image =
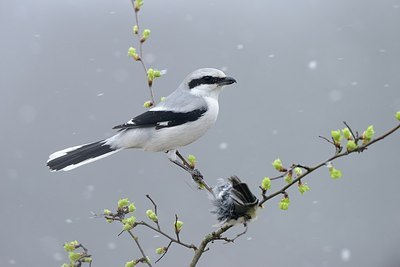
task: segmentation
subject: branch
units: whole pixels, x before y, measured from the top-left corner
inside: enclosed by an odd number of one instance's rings
[[[313,167],[307,167],[297,164],[292,166],[305,168],[307,171],[300,175],[290,183],[285,186],[279,190],[267,196],[264,191],[262,194],[262,199],[259,204],[260,207],[267,201],[281,194],[285,194],[287,189],[299,182],[302,179],[311,173],[320,168],[327,165],[327,163],[331,162],[339,158],[347,156],[356,152],[359,153],[363,151],[372,145],[381,140],[382,140],[396,131],[400,128],[400,124],[398,125],[382,135],[374,139],[369,142],[358,147],[358,149],[351,151],[346,151],[336,154],[328,159],[324,161],[320,162],[320,163]],[[280,177],[284,177],[284,174],[279,176]]]
[[[162,235],[168,239],[172,242],[180,245],[187,248],[196,250],[196,246],[192,244],[187,244],[179,240],[172,237],[163,231],[158,229],[143,221],[139,221],[141,222],[137,222],[136,225],[141,225],[146,227]]]
[[[138,14],[140,10],[140,6],[136,3],[141,1],[130,0],[133,7],[135,14],[135,20],[136,24],[135,28],[134,33],[137,38],[139,47],[139,55],[137,55],[133,56],[134,60],[138,61],[140,62],[145,74],[150,94],[150,99],[151,101],[149,107],[152,106],[156,105],[156,102],[154,97],[154,93],[152,87],[154,78],[150,79],[149,74],[149,70],[143,60],[143,44],[147,39],[147,37],[141,36],[139,35],[140,31],[139,20]]]
[[[207,245],[211,242],[217,240],[221,240],[221,238],[222,234],[226,232],[228,230],[234,226],[232,225],[225,225],[218,230],[206,236],[204,240],[201,242],[198,249],[196,249],[195,254],[190,264],[190,267],[195,267],[203,253],[207,251],[209,249],[206,249]]]

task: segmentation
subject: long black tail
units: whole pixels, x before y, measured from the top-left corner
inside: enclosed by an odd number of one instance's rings
[[[65,150],[58,151],[50,155],[47,164],[51,171],[61,171],[59,170],[67,171],[97,160],[113,154],[117,152],[121,149],[111,147],[110,145],[106,144],[106,140],[102,140],[94,143],[77,146],[64,149]]]

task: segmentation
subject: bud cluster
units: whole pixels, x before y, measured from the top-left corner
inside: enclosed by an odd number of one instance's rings
[[[77,241],[76,240],[64,244],[64,250],[68,253],[68,257],[70,261],[70,263],[69,264],[65,263],[61,266],[64,267],[70,267],[81,266],[83,262],[84,263],[89,263],[89,265],[92,261],[92,260],[91,256],[87,254],[87,250]],[[84,251],[80,252],[76,252],[76,248],[77,249],[81,247]]]

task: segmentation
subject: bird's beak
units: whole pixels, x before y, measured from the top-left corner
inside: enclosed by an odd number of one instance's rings
[[[222,86],[223,85],[229,85],[237,82],[236,81],[234,78],[230,77],[226,77],[224,78],[220,81],[217,83]]]

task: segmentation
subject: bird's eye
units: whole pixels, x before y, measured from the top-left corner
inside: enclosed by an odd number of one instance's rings
[[[204,80],[209,81],[213,78],[210,76],[204,76],[204,78],[203,76]]]

